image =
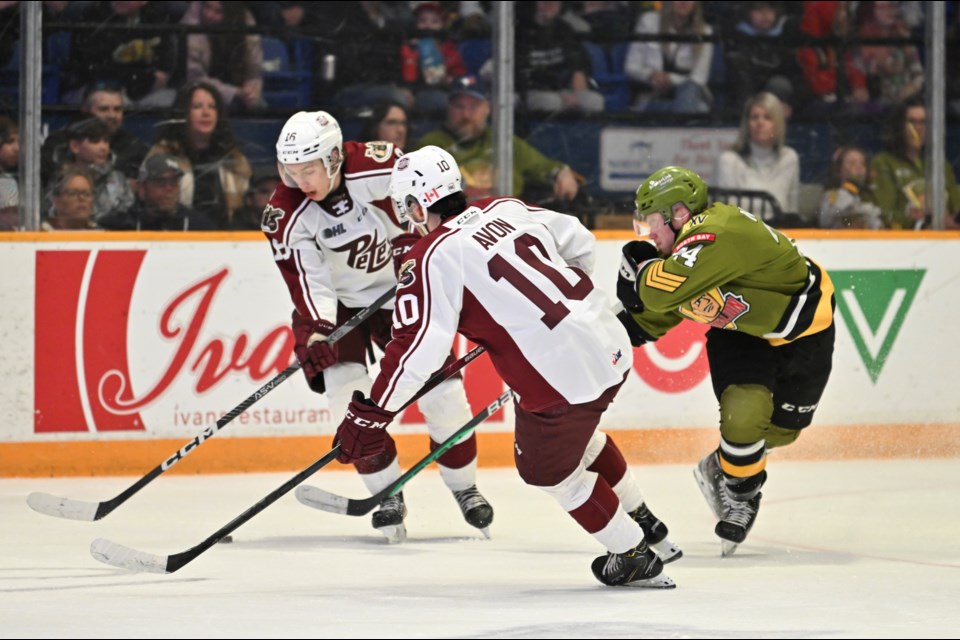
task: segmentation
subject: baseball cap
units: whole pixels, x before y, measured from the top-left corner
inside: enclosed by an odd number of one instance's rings
[[[172,177],[179,177],[183,175],[183,171],[180,166],[175,157],[170,154],[162,153],[150,157],[144,161],[140,168],[139,177],[140,181],[149,180],[153,180]]]
[[[462,94],[469,95],[481,100],[489,100],[489,94],[486,84],[475,76],[469,75],[456,79],[453,83],[450,89],[450,97]]]

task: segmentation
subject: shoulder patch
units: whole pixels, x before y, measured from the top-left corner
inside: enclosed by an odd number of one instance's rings
[[[716,238],[715,234],[711,233],[697,233],[686,238],[679,243],[673,248],[672,253],[677,253],[685,247],[690,245],[690,244],[702,242],[714,242]]]
[[[416,259],[412,259],[403,262],[398,273],[398,288],[412,285],[415,281],[415,275],[413,271],[416,265]]]
[[[279,222],[285,214],[284,210],[271,205],[273,204],[268,204],[263,211],[261,221],[261,228],[264,232],[273,233],[277,231],[279,227]]]
[[[365,142],[364,156],[382,163],[388,161],[392,156],[393,144],[388,142],[380,141]]]

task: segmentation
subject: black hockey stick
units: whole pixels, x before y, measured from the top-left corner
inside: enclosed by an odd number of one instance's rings
[[[159,573],[174,573],[275,502],[296,486],[337,458],[339,451],[339,444],[328,453],[294,476],[198,544],[182,552],[164,556],[147,553],[101,538],[94,540],[91,544],[90,551],[94,558],[104,563],[133,571]],[[416,395],[405,404],[405,408],[447,379],[484,352],[484,348],[478,346],[431,377]]]
[[[56,517],[87,521],[96,521],[106,516],[217,433],[228,424],[301,368],[300,362],[294,362],[241,403],[224,415],[213,425],[207,427],[197,436],[117,496],[103,502],[91,502],[71,499],[35,491],[27,496],[27,504],[37,512]],[[336,343],[394,297],[395,287],[385,293],[373,303],[359,312],[333,331],[327,339],[330,344]]]
[[[458,442],[480,424],[492,416],[510,400],[512,392],[507,390],[437,447],[437,448],[411,467],[406,473],[375,495],[361,499],[346,498],[313,486],[300,486],[295,493],[298,500],[305,505],[322,510],[352,516],[362,516],[373,510],[385,499],[398,493],[414,476]]]

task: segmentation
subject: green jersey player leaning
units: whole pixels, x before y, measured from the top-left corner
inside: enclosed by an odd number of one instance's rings
[[[698,174],[683,167],[666,167],[653,173],[637,190],[635,228],[644,241],[635,240],[625,245],[616,292],[625,309],[620,315],[635,347],[657,339],[686,318],[710,325],[705,338],[713,388],[720,407],[720,446],[701,460],[693,473],[718,522],[714,531],[721,539],[723,555],[730,555],[746,537],[756,518],[766,477],[766,450],[794,442],[804,428],[810,425],[831,371],[834,338],[834,289],[827,271],[802,254],[790,239],[749,212],[721,202],[708,206],[707,187]]]

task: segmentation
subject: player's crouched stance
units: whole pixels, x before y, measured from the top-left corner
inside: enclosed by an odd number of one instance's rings
[[[791,444],[810,425],[831,371],[835,331],[833,322],[834,290],[828,272],[801,253],[792,241],[745,210],[719,202],[708,207],[707,186],[696,173],[681,167],[667,167],[653,173],[637,190],[635,227],[639,236],[651,238],[652,242],[632,241],[625,246],[616,292],[627,311],[620,315],[635,347],[660,337],[686,317],[708,325],[706,346],[713,388],[720,407],[720,446],[699,462],[693,474],[715,517],[723,555],[731,555],[756,522],[766,476],[766,450]]]
[[[485,198],[468,207],[458,166],[448,152],[429,145],[399,159],[392,170],[391,194],[402,218],[426,227],[427,234],[407,252],[399,277],[392,338],[385,348],[380,371],[367,398],[357,393],[337,432],[341,462],[377,454],[384,446],[386,428],[400,408],[444,362],[458,333],[484,347],[499,375],[515,394],[515,462],[521,479],[551,495],[568,515],[608,551],[591,563],[594,576],[605,585],[671,588],[676,584],[664,574],[663,561],[651,548],[655,541],[677,558],[680,550],[664,543],[667,528],[648,511],[637,482],[612,438],[598,429],[601,416],[616,396],[633,364],[629,335],[611,311],[607,295],[595,288],[588,274],[593,270],[595,237],[574,217],[531,206],[513,198]],[[557,349],[557,345],[576,344],[577,349]]]

